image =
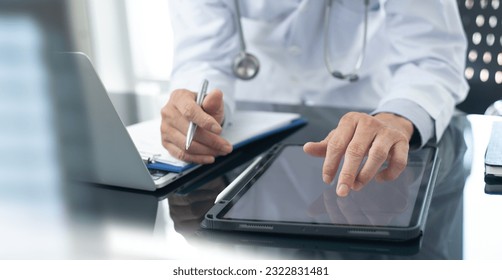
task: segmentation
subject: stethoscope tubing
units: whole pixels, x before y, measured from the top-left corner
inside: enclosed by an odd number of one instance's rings
[[[363,37],[361,52],[352,71],[344,75],[341,71],[334,70],[331,62],[332,60],[329,48],[329,31],[332,0],[326,0],[326,5],[324,21],[324,57],[325,65],[329,73],[334,77],[338,79],[347,80],[351,82],[356,82],[359,78],[358,74],[365,59],[367,43],[368,22],[369,4],[369,0],[364,0],[364,14]],[[259,60],[253,55],[247,52],[245,39],[241,21],[241,15],[240,11],[239,0],[234,0],[236,15],[236,23],[238,34],[240,48],[240,52],[235,58],[233,62],[232,69],[235,76],[243,80],[249,80],[254,78],[258,73],[260,66]]]

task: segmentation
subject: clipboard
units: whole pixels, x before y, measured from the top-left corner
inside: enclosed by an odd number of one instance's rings
[[[253,111],[236,111],[233,115],[231,122],[220,135],[232,143],[234,150],[251,143],[262,139],[306,124],[307,120],[296,113]],[[160,127],[161,119],[152,120],[132,125],[127,127],[129,133],[133,141],[140,153],[148,168],[152,169],[179,173],[190,169],[198,165],[180,160],[170,155],[166,149],[162,146],[161,141]]]

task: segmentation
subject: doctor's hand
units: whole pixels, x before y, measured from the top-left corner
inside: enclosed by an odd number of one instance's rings
[[[343,163],[336,186],[336,192],[338,196],[347,196],[351,190],[359,190],[374,178],[378,181],[395,180],[407,165],[409,145],[414,129],[413,124],[408,120],[400,116],[389,113],[382,113],[372,116],[363,113],[351,112],[342,117],[337,127],[323,140],[319,142],[309,142],[304,145],[304,152],[314,156],[325,157],[322,173],[323,181],[328,184],[332,183],[343,157]],[[379,169],[388,160],[388,165],[384,170]],[[368,159],[362,164],[366,155]]]
[[[232,145],[226,140],[220,136],[222,130],[221,123],[224,117],[224,112],[223,93],[219,90],[213,90],[206,96],[201,107],[196,104],[196,93],[183,89],[172,91],[169,101],[161,110],[162,119],[161,128],[162,144],[172,156],[184,161],[202,164],[208,164],[214,162],[216,156],[225,155],[232,151]],[[192,121],[198,126],[192,142],[188,150],[185,150],[186,136],[190,121]]]

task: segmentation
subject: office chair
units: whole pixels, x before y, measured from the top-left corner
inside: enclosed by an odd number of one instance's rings
[[[488,114],[497,114],[497,110],[500,110],[498,114],[502,116],[502,100],[496,104],[493,103],[502,99],[502,0],[457,0],[464,28],[469,42],[468,47],[465,74],[465,76],[470,86],[470,90],[466,100],[456,107],[467,113],[483,114],[489,108]]]

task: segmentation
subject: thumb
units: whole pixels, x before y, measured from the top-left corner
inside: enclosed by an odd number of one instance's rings
[[[203,108],[206,113],[214,117],[219,124],[223,121],[224,113],[223,93],[219,89],[215,89],[209,93],[205,98],[202,105]]]

